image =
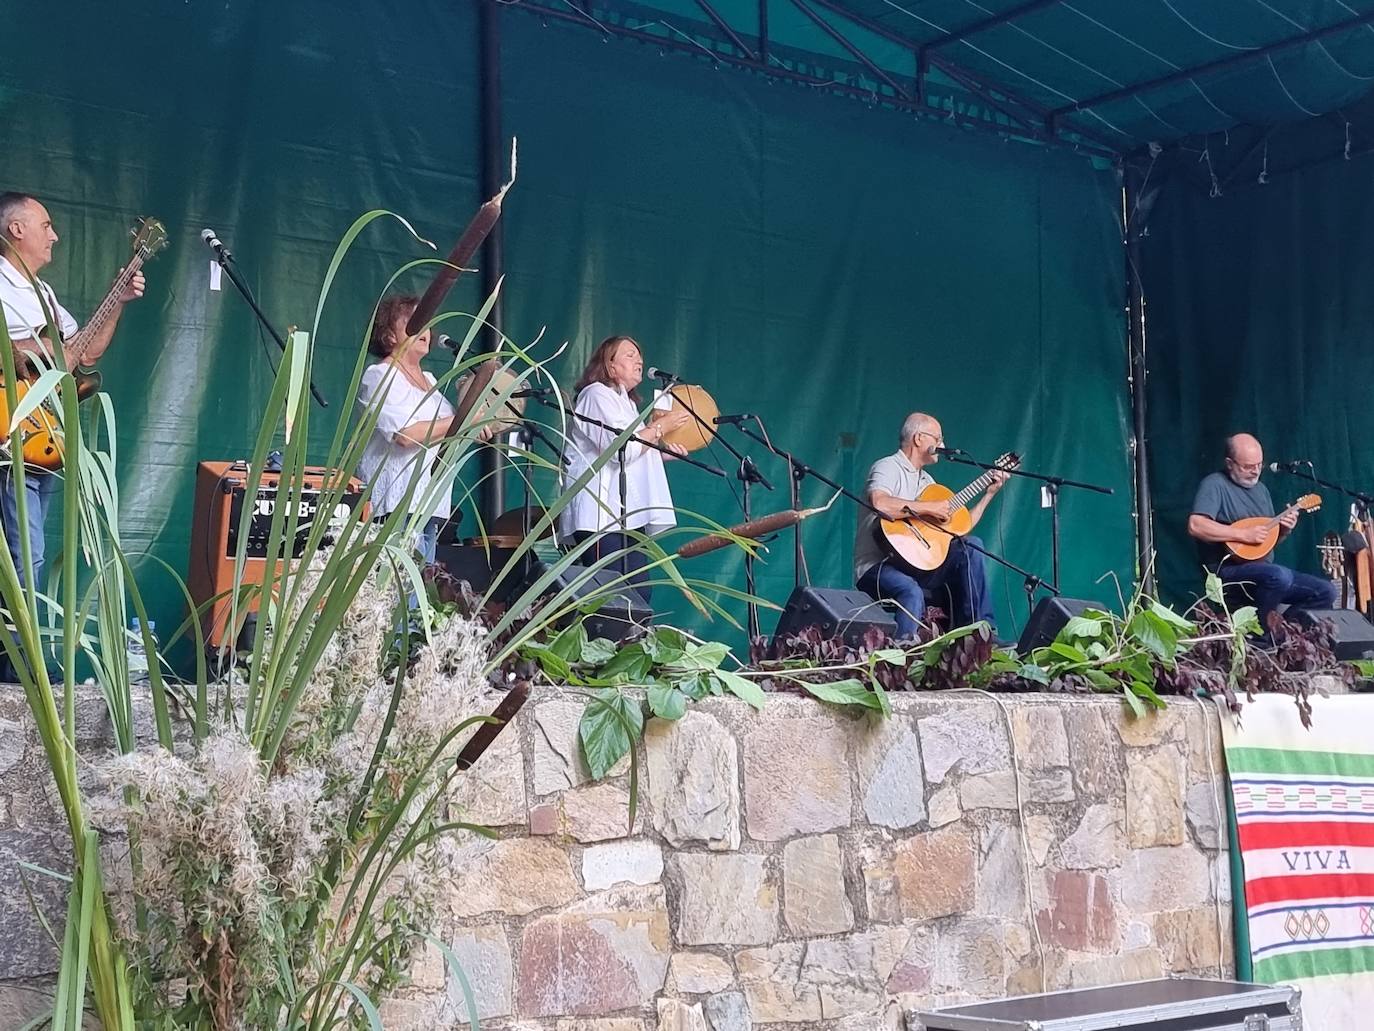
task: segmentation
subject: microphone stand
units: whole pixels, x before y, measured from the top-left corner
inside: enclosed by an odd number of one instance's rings
[[[1060,582],[1060,529],[1059,492],[1062,487],[1070,487],[1107,495],[1114,495],[1114,489],[1057,476],[1036,473],[1018,469],[1001,469],[997,466],[981,462],[961,454],[947,454],[942,456],[952,462],[974,466],[989,471],[1001,471],[1013,476],[1019,476],[1042,482],[1050,500],[1052,551],[1052,582],[1057,595]]]
[[[774,487],[757,467],[750,456],[743,454],[720,435],[715,426],[701,417],[684,398],[672,393],[674,387],[681,385],[679,381],[670,379],[663,381],[663,391],[692,416],[702,431],[721,443],[737,461],[736,477],[742,484],[741,504],[746,523],[751,519],[750,489],[753,484],[759,484],[773,492]],[[751,642],[760,635],[758,607],[755,601],[755,558],[751,552],[746,552],[744,561],[746,584],[746,592],[751,599],[747,603],[748,636]]]
[[[287,344],[268,319],[258,304],[251,291],[238,274],[236,263],[229,251],[222,247],[212,249],[215,261],[231,281],[248,304],[262,327],[263,326],[284,354],[287,349]],[[312,396],[321,407],[329,406],[311,379],[307,381]]]
[[[728,417],[738,430],[761,444],[774,454],[788,462],[798,491],[801,483],[808,475],[836,491],[863,509],[883,519],[889,518],[873,506],[864,498],[799,460],[789,452],[777,447],[766,436],[759,436],[745,426],[743,422],[734,422],[734,418]],[[996,562],[1021,577],[1027,594],[1028,606],[1033,609],[1034,592],[1042,587],[1056,597],[1061,593],[1057,583],[1050,583],[984,547],[973,543],[967,536],[959,538],[965,546]],[[951,536],[957,536],[945,528],[934,523],[922,524]],[[762,427],[762,421],[756,416],[747,416]],[[800,541],[797,551],[800,555]]]
[[[628,547],[628,539],[625,535],[628,515],[627,506],[628,479],[626,467],[626,453],[629,443],[634,440],[644,446],[672,456],[678,460],[723,478],[727,475],[722,469],[694,459],[677,455],[665,446],[633,437],[628,437],[617,447],[618,481],[620,498],[619,509],[619,522],[622,536]],[[544,397],[538,397],[538,401],[545,406],[565,411],[584,424],[598,427],[618,437],[626,432],[629,427],[618,427],[578,412],[573,408],[563,408]],[[619,564],[622,578],[627,577],[626,552],[622,547]],[[641,415],[635,422],[642,422],[645,417]]]

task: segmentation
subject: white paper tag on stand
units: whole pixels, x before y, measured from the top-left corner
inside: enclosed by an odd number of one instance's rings
[[[212,291],[220,291],[222,280],[222,268],[218,263],[212,260],[210,263],[210,272],[209,289]]]
[[[1048,484],[1040,486],[1040,504],[1042,508],[1050,508],[1053,504],[1052,492]]]

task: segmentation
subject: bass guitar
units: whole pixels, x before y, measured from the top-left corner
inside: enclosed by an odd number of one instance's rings
[[[133,236],[132,255],[87,323],[78,332],[69,344],[73,360],[69,369],[75,382],[78,400],[83,401],[97,392],[101,384],[101,373],[83,364],[85,356],[96,336],[118,310],[121,297],[143,265],[167,243],[166,230],[158,220],[143,218],[131,231]],[[63,464],[62,431],[57,417],[45,404],[37,407],[18,424],[21,457],[26,466],[45,471],[57,471]],[[41,373],[38,362],[30,356],[16,353],[16,364],[21,380],[15,384],[17,401],[21,401]],[[0,445],[9,443],[10,412],[2,375],[0,378]],[[51,355],[54,343],[46,337],[46,327],[35,327],[33,336],[43,342]]]
[[[1270,517],[1257,516],[1242,519],[1230,524],[1233,528],[1261,527],[1266,531],[1264,539],[1258,544],[1247,544],[1227,541],[1226,545],[1232,554],[1243,561],[1255,561],[1263,559],[1273,551],[1278,541],[1281,529],[1279,521],[1288,515],[1299,512],[1314,512],[1321,508],[1321,497],[1313,493],[1302,496],[1277,515]]]
[[[1016,452],[1007,452],[994,461],[992,470],[987,471],[957,493],[939,484],[931,484],[923,489],[917,500],[923,502],[945,502],[949,518],[943,523],[927,517],[915,515],[896,520],[880,519],[874,528],[879,543],[894,557],[914,571],[926,572],[938,569],[945,563],[953,538],[968,534],[972,528],[972,518],[967,506],[992,483],[994,472],[1014,471],[1020,464],[1021,458]]]

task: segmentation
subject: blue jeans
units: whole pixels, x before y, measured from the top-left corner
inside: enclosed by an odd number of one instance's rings
[[[1219,576],[1225,584],[1241,584],[1254,601],[1261,626],[1266,636],[1269,631],[1268,616],[1281,604],[1299,608],[1330,608],[1335,605],[1337,593],[1334,583],[1266,560],[1234,563],[1224,562],[1217,571]]]
[[[33,569],[34,585],[41,590],[44,584],[43,573],[45,562],[45,542],[44,529],[47,512],[61,485],[60,477],[49,473],[37,473],[26,470],[24,486],[28,524],[28,535]],[[10,469],[6,468],[0,475],[0,522],[21,583],[25,580],[22,562],[22,540],[20,536],[14,480]]]
[[[866,571],[855,586],[877,600],[894,602],[898,607],[896,618],[898,639],[914,639],[918,625],[925,613],[927,593],[942,587],[948,588],[952,599],[951,627],[965,626],[978,621],[985,621],[996,631],[984,556],[961,539],[953,540],[947,560],[939,569],[912,575],[887,559]],[[970,543],[981,546],[982,542],[978,537],[969,537]]]

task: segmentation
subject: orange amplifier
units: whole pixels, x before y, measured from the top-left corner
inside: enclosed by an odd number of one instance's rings
[[[237,630],[229,632],[231,600],[227,592],[232,588],[241,517],[247,489],[248,470],[245,462],[200,462],[197,471],[188,576],[189,591],[197,609],[213,598],[217,599],[203,612],[202,623],[207,645],[218,649],[232,643]],[[242,583],[262,584],[268,559],[268,537],[279,492],[280,473],[265,472],[261,477],[248,530]],[[321,467],[306,467],[299,492],[288,489],[288,497],[300,499],[299,524],[293,557],[300,558],[317,517],[320,493],[336,474]],[[332,513],[324,514],[330,525],[324,536],[325,543],[332,543],[361,502],[363,487],[358,478],[350,478],[341,502]],[[259,608],[256,596],[240,610],[240,619]],[[357,518],[368,517],[365,505]]]

